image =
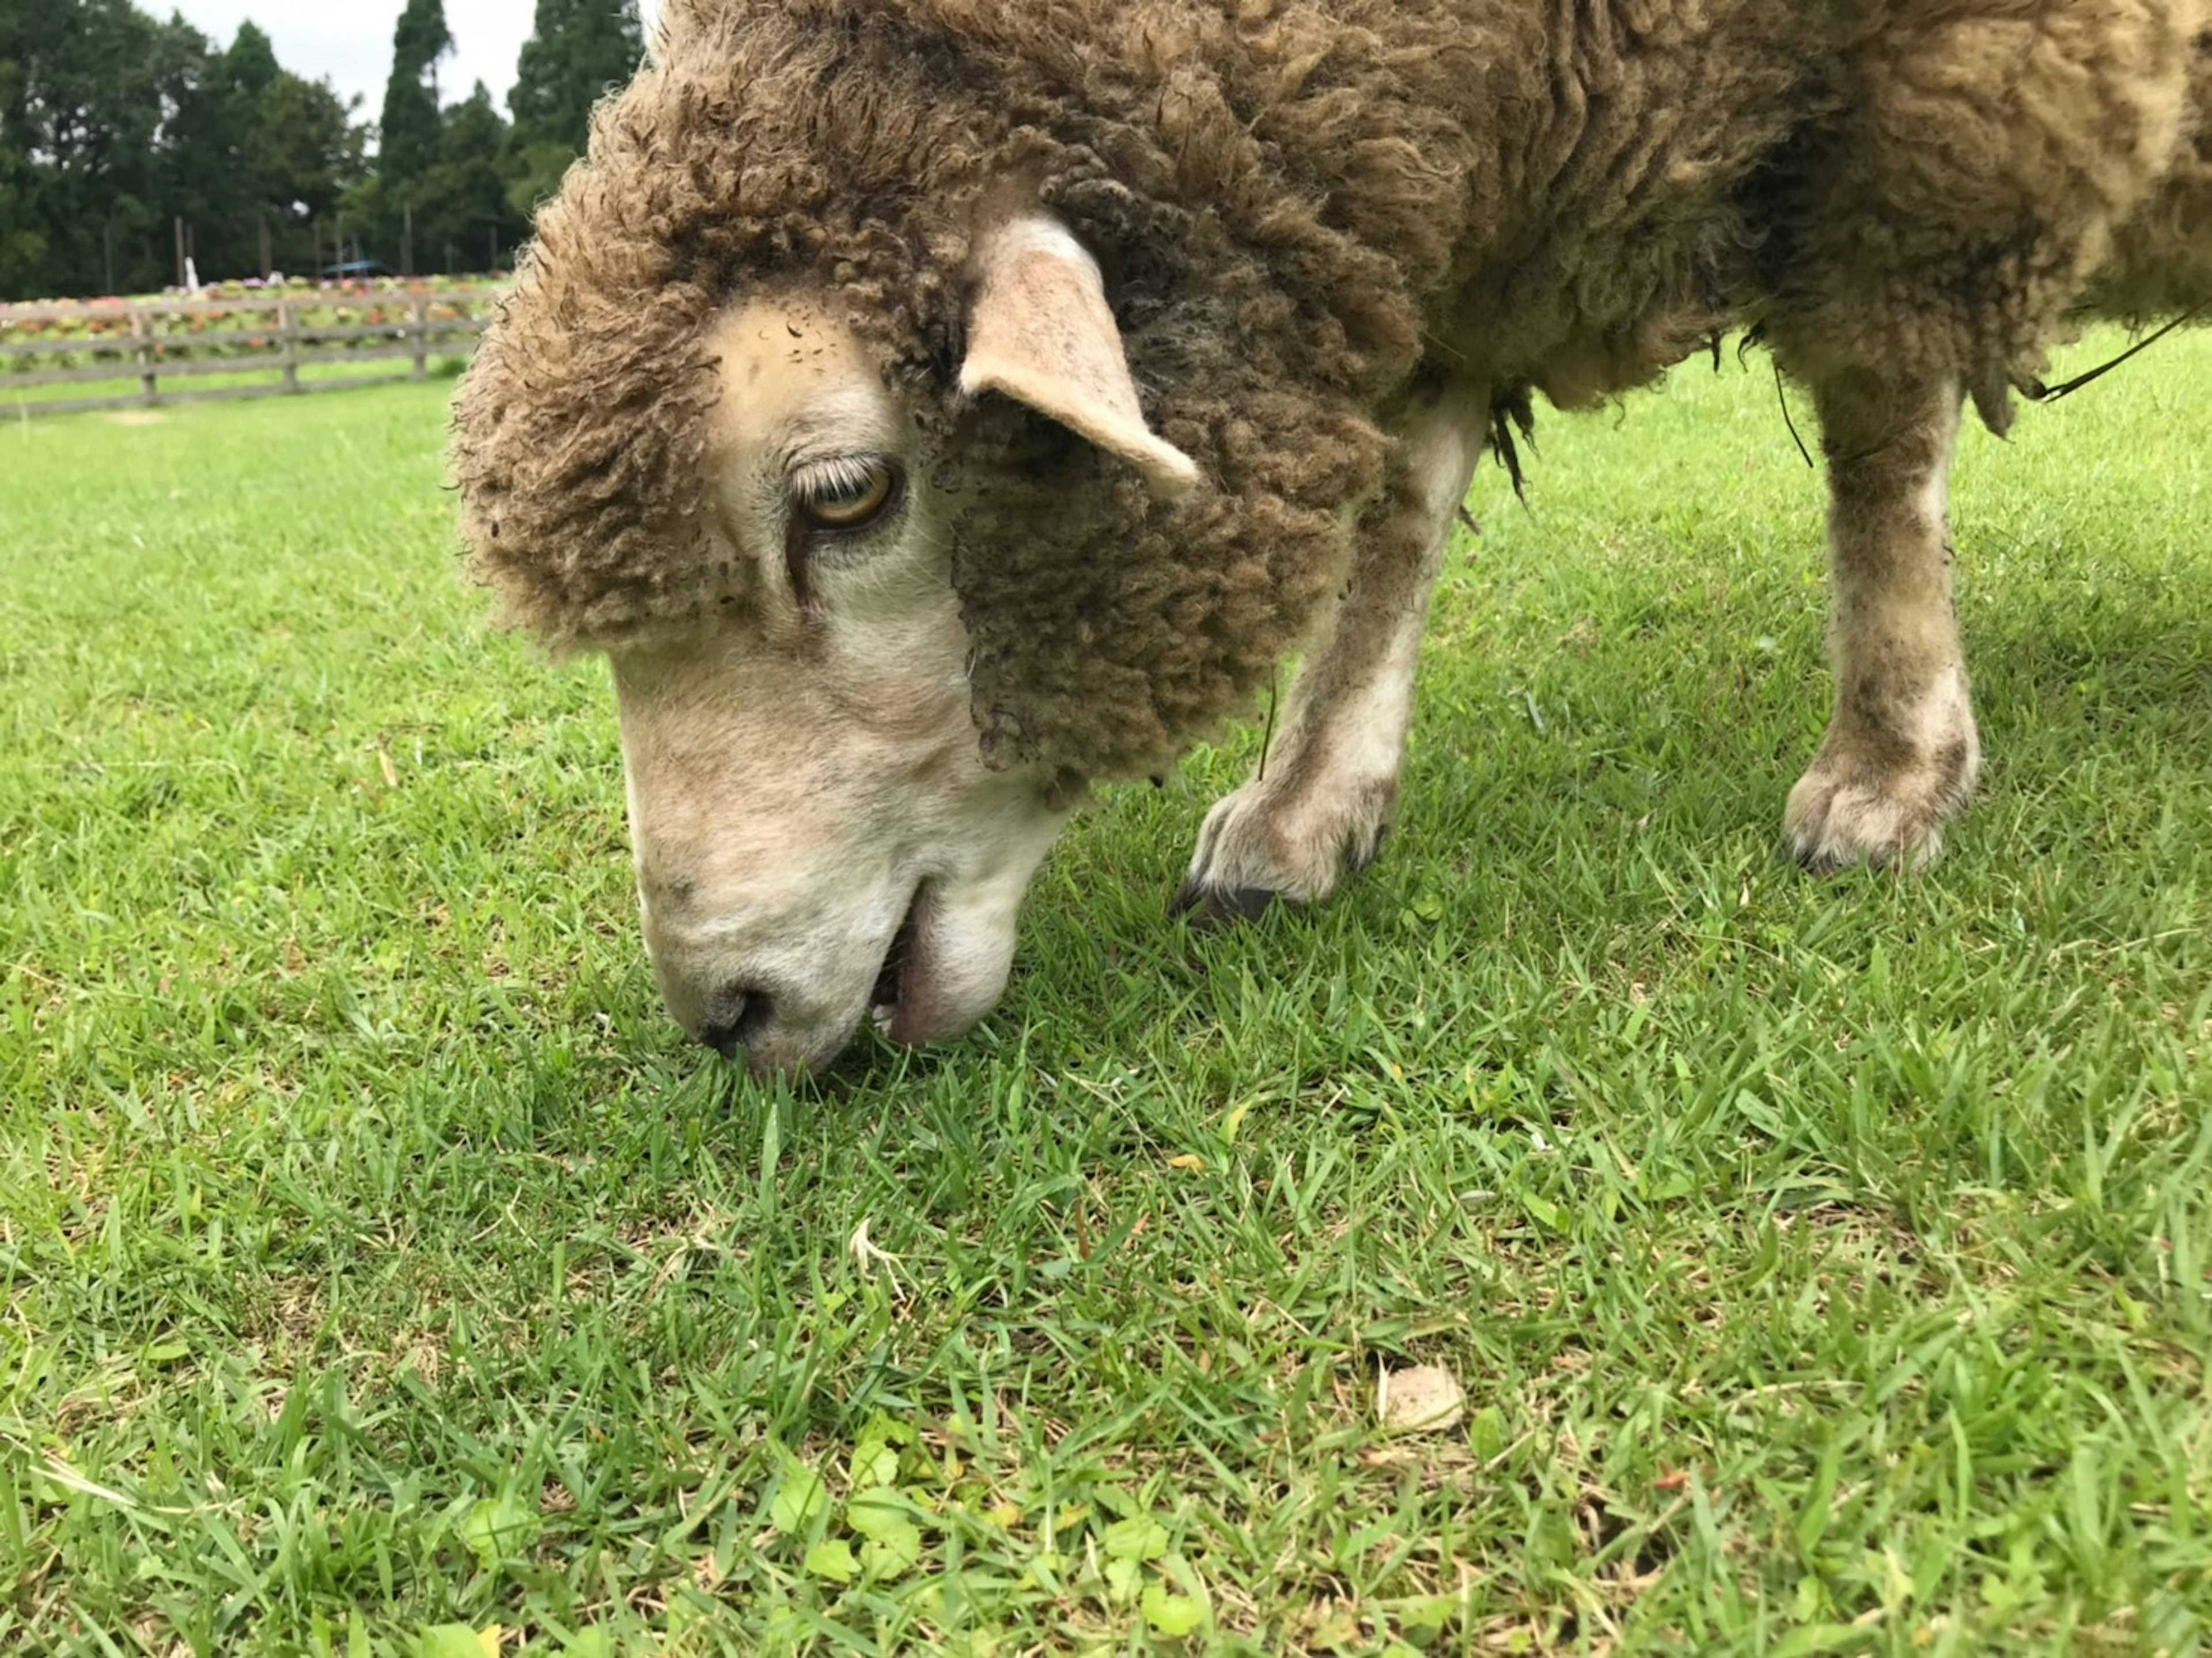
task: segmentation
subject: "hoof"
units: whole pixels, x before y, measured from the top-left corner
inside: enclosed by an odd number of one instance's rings
[[[1903,774],[1839,781],[1818,766],[1793,789],[1784,816],[1786,845],[1796,862],[1812,873],[1827,875],[1851,868],[1918,871],[1931,864],[1942,852],[1944,823],[1965,805],[1971,785],[1966,767],[1925,768]]]
[[[1817,878],[1832,878],[1853,871],[1918,873],[1941,856],[1942,835],[1937,833],[1908,847],[1883,847],[1860,851],[1823,841],[1812,843],[1794,835],[1787,836],[1781,852],[1804,873]]]
[[[1944,824],[1965,809],[1972,796],[1980,763],[1979,743],[1962,673],[1954,671],[1881,730],[1849,721],[1839,713],[1808,768],[1790,792],[1783,818],[1789,850],[1801,865],[1823,875],[1850,868],[1917,871],[1930,864],[1942,850]]]
[[[1827,840],[1810,840],[1793,834],[1786,837],[1783,852],[1805,873],[1818,878],[1835,877],[1853,871],[1917,873],[1928,868],[1942,853],[1942,836],[1940,831],[1930,831],[1909,844],[1890,843],[1859,847]]]
[[[1196,882],[1186,881],[1170,904],[1170,915],[1186,918],[1194,931],[1213,931],[1259,920],[1272,907],[1283,901],[1280,895],[1267,889],[1249,887],[1222,890]]]
[[[1395,778],[1291,793],[1251,782],[1216,803],[1207,814],[1193,859],[1170,913],[1193,915],[1196,925],[1225,925],[1255,920],[1276,903],[1303,907],[1326,901],[1346,876],[1372,862],[1382,847],[1397,793]]]

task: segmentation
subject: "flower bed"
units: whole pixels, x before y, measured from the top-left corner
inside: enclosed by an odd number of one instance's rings
[[[376,282],[313,283],[300,281],[284,284],[231,283],[209,287],[198,295],[166,295],[0,307],[0,375],[19,376],[129,361],[135,373],[137,350],[149,345],[155,364],[212,358],[264,356],[282,343],[282,309],[288,309],[304,346],[365,352],[408,337],[419,301],[429,325],[470,321],[503,289],[497,282]],[[144,317],[145,337],[134,333],[134,317]]]

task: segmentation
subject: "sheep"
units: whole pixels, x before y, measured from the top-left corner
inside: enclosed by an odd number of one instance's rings
[[[1980,750],[1952,603],[1945,480],[1963,405],[2000,432],[2080,317],[2179,314],[2212,297],[2212,0],[671,0],[651,62],[603,107],[458,396],[452,457],[472,567],[515,624],[612,659],[645,940],[672,1011],[693,1035],[767,1073],[823,1066],[869,1015],[903,1043],[958,1034],[1002,993],[1022,891],[1059,828],[1094,782],[1156,775],[1251,704],[1286,652],[1304,652],[1263,772],[1212,808],[1176,904],[1204,921],[1322,900],[1376,853],[1395,808],[1423,616],[1449,529],[1486,446],[1510,459],[1538,398],[1565,410],[1601,405],[1741,327],[1814,398],[1828,465],[1836,700],[1829,730],[1784,811],[1789,847],[1809,867],[1924,863],[1973,790]]]

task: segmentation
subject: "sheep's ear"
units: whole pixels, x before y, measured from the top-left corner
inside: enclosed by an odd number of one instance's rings
[[[1138,468],[1157,495],[1170,499],[1188,491],[1200,477],[1195,462],[1147,428],[1097,263],[1061,224],[1045,216],[1015,218],[987,235],[981,247],[977,287],[968,319],[969,349],[961,374],[961,390],[972,396],[992,391],[1012,398]]]

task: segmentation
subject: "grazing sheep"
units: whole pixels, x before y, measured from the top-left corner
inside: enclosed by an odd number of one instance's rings
[[[1212,917],[1321,898],[1375,853],[1395,806],[1423,612],[1447,532],[1486,440],[1506,453],[1534,398],[1584,408],[1643,384],[1726,330],[1750,325],[1817,404],[1831,480],[1838,700],[1826,738],[1785,809],[1790,844],[1812,866],[1924,860],[1972,789],[1979,750],[1951,601],[1945,478],[1962,402],[2001,430],[2073,316],[2170,314],[2212,298],[2212,0],[672,0],[652,64],[605,106],[463,388],[453,452],[475,567],[518,623],[613,659],[646,938],[672,1010],[694,1035],[769,1072],[823,1063],[872,1010],[897,1041],[964,1029],[1002,991],[1022,890],[1086,782],[1152,774],[1250,702],[1287,649],[1305,651],[1265,773],[1213,807],[1180,902]]]

